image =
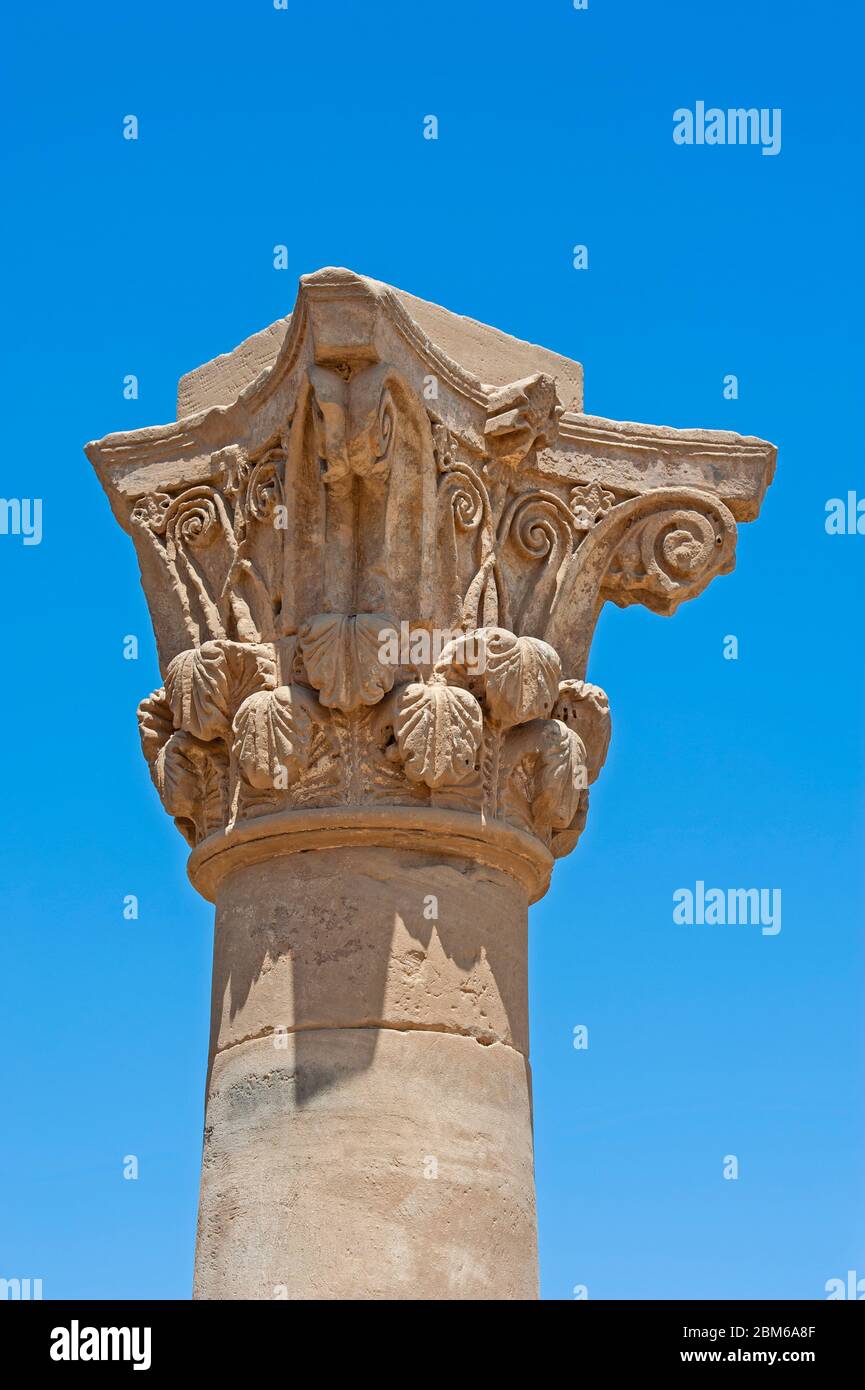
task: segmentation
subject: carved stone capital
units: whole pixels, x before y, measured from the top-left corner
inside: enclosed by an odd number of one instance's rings
[[[581,368],[345,270],[325,270],[303,279],[292,317],[181,383],[186,414],[175,424],[109,437],[87,448],[119,519],[134,540],[157,637],[164,683],[139,707],[142,747],[163,804],[193,848],[196,865],[278,833],[283,854],[318,832],[322,844],[376,835],[395,844],[424,832],[502,866],[508,844],[538,846],[528,877],[517,850],[513,871],[536,897],[546,886],[551,859],[572,849],[585,823],[589,786],[601,771],[611,731],[607,697],[584,681],[592,633],[603,603],[639,603],[666,615],[733,566],[737,520],[754,516],[775,464],[772,446],[732,434],[622,425],[581,414]]]
[[[775,462],[771,445],[731,434],[616,423],[583,414],[580,365],[342,269],[304,277],[292,315],[181,381],[177,423],[105,438],[87,451],[137,552],[159,650],[161,685],[138,709],[142,748],[160,798],[189,844],[191,882],[216,904],[210,1054],[195,1280],[196,1298],[273,1299],[277,1287],[298,1299],[520,1299],[537,1297],[527,980],[527,905],[545,892],[554,861],[577,844],[611,738],[606,694],[585,678],[592,633],[603,603],[640,603],[667,615],[733,565],[737,523],[755,517]]]

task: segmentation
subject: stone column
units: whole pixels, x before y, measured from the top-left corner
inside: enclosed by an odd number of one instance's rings
[[[164,684],[138,708],[143,750],[163,804],[190,845],[190,880],[216,907],[213,1001],[195,1287],[196,1298],[535,1299],[537,1284],[526,970],[527,907],[545,892],[554,860],[576,846],[611,734],[607,696],[584,678],[593,627],[606,600],[669,613],[733,566],[737,522],[755,517],[775,464],[772,445],[736,434],[617,423],[584,414],[580,365],[342,269],[303,277],[293,314],[182,380],[177,423],[108,437],[87,447],[119,521],[134,539],[156,635]]]

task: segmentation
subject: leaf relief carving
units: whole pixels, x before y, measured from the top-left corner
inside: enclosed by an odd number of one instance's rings
[[[318,690],[321,704],[346,712],[364,705],[374,705],[393,688],[397,667],[383,658],[383,643],[397,625],[387,614],[367,613],[348,615],[334,613],[317,615],[305,624],[300,631],[298,645],[310,683]]]
[[[206,642],[200,647],[184,651],[172,660],[166,673],[165,694],[176,726],[204,741],[220,738],[228,738],[234,713],[245,698],[255,690],[273,688],[276,682],[276,661],[273,647],[267,644],[251,645],[224,640]]]
[[[561,675],[561,665],[556,651],[544,641],[530,637],[519,637],[501,628],[480,629],[476,635],[482,646],[482,670],[479,677],[483,684],[486,705],[493,719],[505,728],[531,720],[550,716],[557,694]]]
[[[482,709],[469,691],[435,681],[428,683],[413,683],[402,688],[398,694],[393,728],[395,741],[408,779],[434,789],[458,783],[474,776],[483,731]]]
[[[312,693],[299,686],[280,686],[273,690],[255,692],[244,701],[234,719],[232,752],[241,776],[248,785],[258,790],[285,788],[299,777],[308,764],[312,744],[316,702]]]

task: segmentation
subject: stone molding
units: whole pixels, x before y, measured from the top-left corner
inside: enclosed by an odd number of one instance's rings
[[[207,899],[215,903],[222,880],[237,869],[272,858],[321,849],[339,849],[369,845],[429,854],[432,848],[444,859],[466,859],[482,867],[504,871],[524,888],[528,904],[538,900],[547,891],[554,862],[553,856],[533,834],[501,822],[483,821],[480,817],[463,811],[424,807],[388,806],[378,807],[354,806],[285,811],[235,825],[232,829],[206,837],[189,855],[188,872],[194,887]]]

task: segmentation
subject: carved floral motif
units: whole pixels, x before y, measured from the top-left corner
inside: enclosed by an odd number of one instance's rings
[[[299,648],[310,682],[318,691],[322,705],[348,711],[360,705],[374,705],[393,687],[395,668],[383,662],[380,656],[385,634],[394,628],[393,619],[383,614],[321,614],[305,624],[300,633]]]
[[[482,432],[461,432],[428,411],[392,365],[332,364],[307,368],[293,411],[263,449],[251,453],[238,443],[214,450],[207,480],[141,496],[130,514],[146,587],[159,591],[164,684],[139,710],[142,746],[162,801],[191,844],[248,816],[291,807],[424,803],[464,810],[528,830],[561,854],[574,845],[585,821],[589,786],[601,770],[609,739],[609,708],[602,690],[582,681],[593,624],[603,600],[639,601],[666,613],[732,564],[735,524],[718,497],[684,488],[621,496],[595,482],[538,485],[531,473],[539,451],[554,439],[560,413],[552,378],[538,375],[489,393]],[[395,664],[382,639],[405,623],[457,631],[434,664]]]
[[[246,693],[275,685],[275,660],[273,648],[225,641],[209,641],[181,653],[169,663],[165,683],[166,701],[171,710],[175,728],[182,728],[203,741],[227,736],[231,727],[231,706],[233,700],[244,698]]]
[[[233,738],[232,751],[241,778],[250,786],[260,790],[277,788],[297,779],[308,764],[313,732],[315,700],[307,689],[296,686],[281,686],[271,691],[260,691],[247,697],[239,707],[232,726]]]
[[[570,494],[569,505],[574,518],[574,525],[578,531],[589,531],[611,508],[615,503],[615,494],[595,483],[589,485],[573,487]]]
[[[557,694],[561,673],[561,663],[555,650],[545,642],[533,637],[518,637],[501,629],[484,629],[482,633],[485,664],[482,679],[488,709],[492,718],[504,727],[519,724],[550,713]]]
[[[468,691],[459,687],[449,687],[440,677],[429,683],[412,683],[401,688],[396,705],[394,724],[395,742],[399,758],[410,781],[423,783],[433,789],[462,782],[473,773],[482,737],[483,719],[481,707]]]

